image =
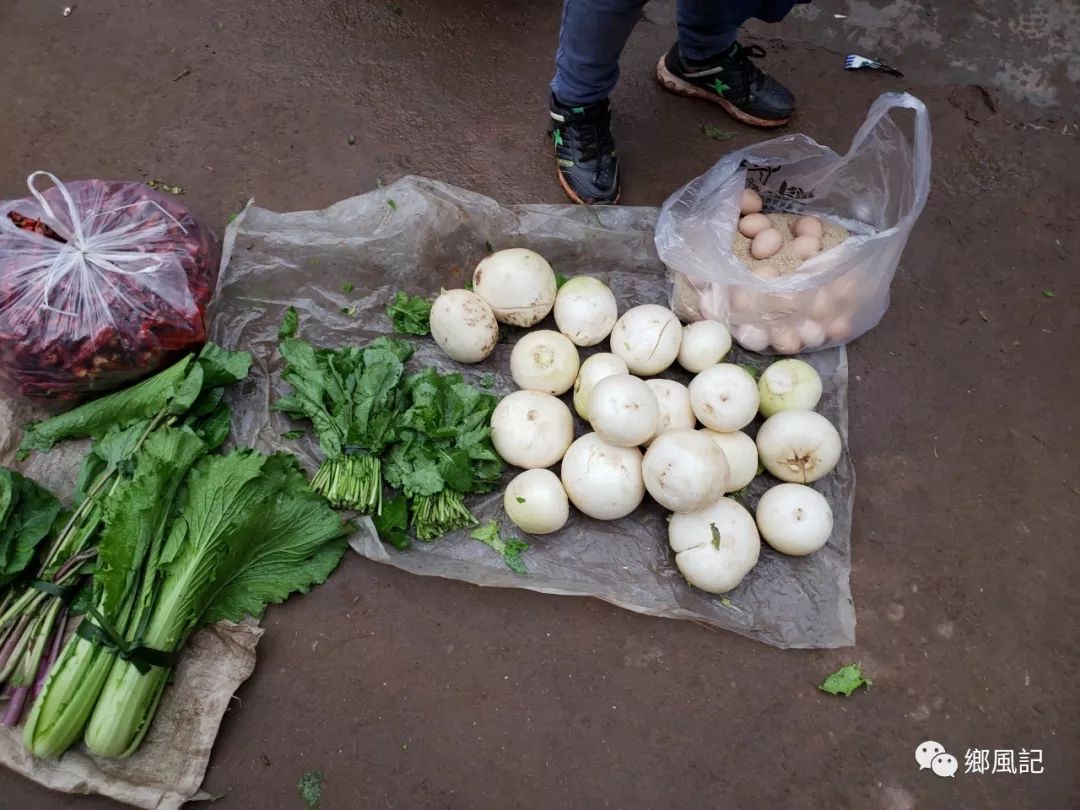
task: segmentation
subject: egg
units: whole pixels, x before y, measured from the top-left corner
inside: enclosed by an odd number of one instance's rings
[[[729,307],[732,312],[741,312],[751,310],[755,307],[755,294],[746,288],[740,287],[729,287]]]
[[[814,349],[820,346],[824,343],[826,338],[825,329],[822,324],[814,320],[807,319],[797,328],[796,333],[801,341],[807,349]]]
[[[821,250],[821,245],[820,240],[812,236],[804,235],[796,237],[787,248],[790,253],[801,260],[806,260]]]
[[[817,291],[811,304],[809,313],[811,318],[823,322],[831,320],[836,314],[837,303],[834,297],[830,292],[828,287],[824,287]]]
[[[750,189],[745,189],[742,193],[740,204],[740,213],[744,215],[757,213],[761,211],[763,206],[761,197],[754,191]]]
[[[852,333],[852,319],[848,316],[840,316],[828,324],[825,331],[826,335],[830,340],[845,341],[851,337]]]
[[[736,341],[745,349],[750,351],[759,352],[767,347],[769,340],[769,336],[766,330],[759,326],[752,324],[744,324],[735,328],[732,333]]]
[[[763,265],[752,268],[752,272],[757,276],[764,279],[771,279],[779,277],[780,275],[779,271],[771,265]]]
[[[740,221],[738,226],[740,234],[752,240],[757,234],[766,229],[773,227],[771,221],[767,215],[759,213],[755,213],[744,216]]]
[[[759,259],[767,259],[774,255],[779,249],[782,243],[782,235],[778,229],[770,227],[758,233],[753,239],[751,246],[751,253],[754,258]]]
[[[792,232],[796,237],[809,236],[819,240],[823,237],[824,230],[822,222],[816,217],[810,216],[803,216],[795,220],[792,224]]]
[[[796,331],[789,326],[776,326],[771,329],[769,334],[770,342],[774,349],[781,354],[794,354],[798,353],[802,345],[802,343]]]

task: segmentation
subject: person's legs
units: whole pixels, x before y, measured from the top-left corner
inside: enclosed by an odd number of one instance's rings
[[[743,47],[735,40],[739,26],[752,16],[770,22],[780,21],[798,0],[679,0],[678,14],[679,40],[657,64],[657,76],[663,86],[679,94],[709,100],[718,104],[739,121],[756,126],[773,127],[786,124],[794,108],[794,97],[783,85],[756,66],[750,59],[765,56],[764,50],[755,46]]]
[[[592,104],[607,98],[617,81],[619,73],[619,58],[628,38],[639,18],[641,8],[647,0],[565,0],[556,59],[556,72],[551,84],[551,92],[562,104],[580,106]]]
[[[683,59],[692,63],[702,63],[714,60],[734,44],[739,27],[750,18],[757,18],[769,22],[779,22],[796,3],[795,0],[710,0],[679,0],[677,17],[679,52]]]
[[[620,191],[618,165],[610,123],[609,95],[618,80],[620,55],[646,0],[565,0],[556,63],[556,72],[551,84],[551,134],[554,145],[559,181],[570,198],[576,202],[586,204],[609,204],[617,201]]]

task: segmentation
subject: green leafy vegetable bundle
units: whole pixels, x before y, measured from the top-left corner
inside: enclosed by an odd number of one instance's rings
[[[407,546],[407,515],[418,539],[429,540],[476,521],[463,502],[464,494],[489,492],[498,485],[504,466],[490,442],[490,417],[499,399],[494,394],[467,384],[460,374],[441,374],[431,368],[405,378],[404,365],[412,353],[411,343],[380,337],[364,348],[321,349],[292,337],[281,340],[280,348],[287,365],[283,375],[294,391],[273,404],[274,409],[311,421],[325,459],[311,484],[335,506],[374,515],[382,536],[397,547]],[[399,491],[406,501],[394,500],[383,506],[384,483]]]
[[[72,512],[57,527],[49,542],[38,545],[32,568],[25,566],[18,578],[0,585],[0,681],[14,690],[2,723],[10,725],[19,721],[26,700],[39,690],[57,654],[67,618],[69,603],[98,554],[98,540],[106,518],[106,504],[133,476],[143,453],[155,442],[157,433],[170,427],[183,428],[208,450],[217,446],[229,435],[230,412],[223,400],[223,387],[245,377],[251,364],[248,353],[227,351],[208,343],[198,355],[189,355],[168,368],[134,386],[83,405],[61,415],[27,427],[19,450],[22,458],[34,450],[47,451],[59,441],[89,436],[96,440],[79,473]]]
[[[273,404],[275,409],[312,422],[325,458],[311,484],[337,508],[348,508],[367,513],[380,511],[383,487],[380,458],[394,438],[401,397],[399,385],[404,373],[404,365],[414,351],[410,343],[381,337],[364,348],[319,349],[302,340],[289,337],[280,342],[280,351],[287,364],[283,376],[294,391]]]

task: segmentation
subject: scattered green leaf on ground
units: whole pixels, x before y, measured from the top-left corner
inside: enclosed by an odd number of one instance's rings
[[[299,323],[298,314],[294,306],[289,306],[285,311],[283,315],[281,324],[278,331],[278,338],[281,340],[294,337],[297,332]]]
[[[722,539],[721,535],[715,523],[710,523],[711,539],[712,546],[719,551],[721,545]]]
[[[305,435],[305,431],[298,429],[293,429],[295,430],[290,430],[281,434],[281,438],[288,440],[296,440],[301,438]]]
[[[382,188],[386,185],[382,177],[377,177],[376,180],[376,187],[378,188]]]
[[[355,285],[350,282],[344,282],[341,288],[343,293],[346,294],[351,293],[355,289]]]
[[[1056,296],[1056,292],[1051,289],[1045,289],[1041,291],[1041,292],[1044,297],[1049,298],[1053,298]]]
[[[714,140],[724,142],[733,139],[736,133],[732,131],[722,130],[714,126],[705,123],[702,128],[705,135]]]
[[[398,206],[395,200],[391,198],[386,201],[388,205],[391,209],[396,210]]]
[[[473,290],[473,283],[471,279],[465,281],[462,288],[471,291]]]
[[[487,371],[481,377],[481,385],[485,388],[489,389],[493,388],[496,380],[496,376],[493,372]]]
[[[314,771],[304,772],[297,783],[297,789],[299,794],[302,799],[309,807],[313,808],[317,806],[321,797],[321,788],[326,776],[323,771]]]
[[[840,695],[849,696],[861,686],[872,687],[873,681],[863,676],[860,663],[853,663],[843,667],[828,676],[819,687],[820,690],[833,695]]]
[[[227,224],[231,224],[232,222],[236,220],[240,213],[241,212],[231,212],[227,217]]]
[[[516,573],[521,574],[528,573],[521,558],[521,554],[529,548],[529,544],[517,538],[507,537],[501,537],[498,524],[495,520],[474,529],[470,536],[488,545],[502,556],[507,566]]]
[[[415,297],[399,290],[387,309],[387,313],[391,320],[395,331],[399,333],[423,336],[430,334],[430,327],[429,322],[432,303],[429,299],[419,296]]]
[[[490,240],[485,240],[485,246],[488,256],[496,251],[495,250]]]
[[[340,309],[340,313],[348,317],[354,317],[357,311],[357,306],[348,306]]]
[[[555,277],[557,290],[562,288],[562,287],[570,278],[561,273],[557,273]]]

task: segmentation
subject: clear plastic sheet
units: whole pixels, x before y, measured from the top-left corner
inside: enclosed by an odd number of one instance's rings
[[[841,155],[801,134],[786,135],[729,153],[704,174],[677,191],[664,203],[657,225],[656,247],[673,276],[672,308],[683,319],[713,318],[729,325],[735,338],[750,348],[776,340],[779,346],[794,340],[825,348],[846,344],[876,326],[888,308],[890,288],[902,251],[929,194],[931,155],[930,116],[922,102],[909,94],[887,93],[876,99],[846,154]],[[748,187],[760,192],[766,212],[807,214],[827,217],[845,226],[852,235],[835,248],[807,259],[794,274],[768,279],[754,274],[732,253],[732,240],[739,220],[741,193]],[[898,108],[914,111],[914,136],[911,141],[892,117]],[[770,346],[761,350],[779,353]]]
[[[248,349],[254,356],[252,378],[229,392],[234,410],[233,439],[264,451],[293,451],[312,470],[321,459],[312,437],[294,441],[281,436],[297,426],[269,405],[289,388],[282,381],[276,334],[285,308],[293,304],[300,314],[300,337],[322,346],[358,345],[393,331],[384,307],[397,289],[428,295],[466,283],[476,263],[492,249],[526,246],[543,254],[559,274],[596,274],[612,287],[623,311],[633,305],[667,300],[667,277],[653,247],[657,209],[624,207],[595,209],[566,205],[501,206],[487,197],[423,178],[407,177],[389,186],[318,211],[279,214],[250,206],[226,231],[224,269],[209,314],[210,338],[226,347]],[[400,552],[379,542],[369,528],[353,537],[353,548],[364,556],[417,574],[441,576],[487,586],[526,588],[546,593],[597,597],[636,612],[697,621],[784,648],[840,647],[854,643],[854,612],[848,587],[854,471],[846,451],[836,471],[816,485],[830,499],[835,515],[834,534],[824,549],[806,558],[786,558],[763,546],[760,563],[726,599],[691,588],[676,570],[666,539],[666,515],[649,500],[630,517],[614,522],[598,522],[573,511],[567,527],[553,535],[526,538],[533,546],[523,557],[529,573],[515,575],[492,550],[463,531]],[[509,357],[516,335],[509,335],[484,364],[460,367],[440,352],[430,339],[417,339],[411,370],[428,366],[462,371],[477,384],[486,371],[496,373],[495,392],[510,393]],[[847,440],[847,358],[842,347],[806,357],[823,376],[824,394],[820,408]],[[501,492],[468,499],[467,504],[481,521],[500,519],[505,530],[513,530],[502,511]],[[755,482],[745,504],[751,508],[767,484],[764,476]],[[765,365],[766,359],[736,351],[735,361]],[[578,420],[578,436],[588,431]]]

